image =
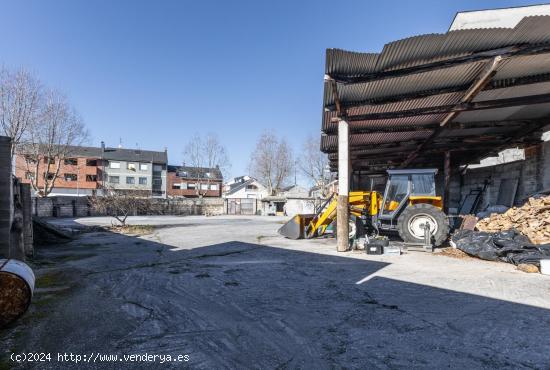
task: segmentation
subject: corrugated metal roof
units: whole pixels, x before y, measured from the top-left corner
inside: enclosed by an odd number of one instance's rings
[[[337,84],[338,96],[342,102],[360,102],[368,100],[375,100],[398,95],[409,94],[415,92],[443,88],[471,83],[480,73],[485,66],[485,62],[474,62],[443,69],[401,77],[391,78],[363,83],[351,84]],[[326,106],[334,105],[334,95],[330,83],[325,82],[324,105]]]
[[[391,153],[396,150],[402,150],[403,156],[412,152],[416,144],[431,136],[447,114],[413,115],[414,109],[456,105],[461,102],[468,87],[475,83],[487,67],[490,58],[466,60],[466,56],[505,48],[509,52],[528,45],[539,46],[550,46],[550,16],[531,16],[523,18],[514,28],[491,28],[458,30],[445,33],[415,36],[386,44],[381,53],[363,53],[332,49],[327,49],[325,73],[335,78],[338,96],[350,124],[350,147],[352,157],[362,154]],[[474,158],[479,153],[493,151],[501,142],[503,136],[523,139],[517,125],[527,120],[550,116],[550,103],[460,112],[451,121],[467,125],[475,122],[473,127],[447,129],[436,132],[438,148],[446,145],[475,142],[477,135],[487,146],[475,146],[471,155],[463,156],[464,160]],[[550,80],[543,75],[550,73],[550,50],[544,49],[540,54],[505,57],[492,77],[492,85],[481,91],[472,102],[480,102],[537,95],[550,93]],[[322,116],[322,150],[332,154],[330,158],[333,164],[337,157],[337,123],[330,121],[336,117],[333,85],[330,79],[325,81],[323,101],[325,110]],[[407,116],[396,118],[376,118],[372,114],[397,112],[407,111]],[[526,141],[533,140],[531,126],[525,126]],[[435,65],[434,63],[462,57],[459,62]],[[510,121],[510,125],[491,125],[487,123],[502,120]],[[376,147],[389,144],[401,145],[400,149]],[[358,115],[371,115],[368,120],[353,120]],[[521,77],[528,77],[527,82],[515,83]],[[359,76],[365,82],[355,82]],[[365,165],[368,160],[356,160]],[[432,155],[431,162],[439,159]],[[423,67],[413,71],[412,67]]]
[[[381,53],[362,53],[346,51],[338,49],[327,49],[325,73],[330,75],[341,74],[352,76],[358,76],[369,73],[399,69],[419,65],[429,61],[441,60],[487,50],[496,49],[519,44],[550,43],[550,16],[530,16],[522,19],[515,28],[472,29],[452,31],[442,34],[429,34],[411,37],[386,44]]]

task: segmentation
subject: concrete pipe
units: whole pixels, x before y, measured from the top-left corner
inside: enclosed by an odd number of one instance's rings
[[[34,289],[35,279],[34,273],[28,265],[20,261],[12,259],[0,259],[0,328],[12,322],[24,314],[30,305]]]

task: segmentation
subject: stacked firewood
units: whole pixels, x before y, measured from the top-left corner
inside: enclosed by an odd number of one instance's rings
[[[523,206],[512,208],[502,214],[492,214],[488,217],[477,221],[476,228],[481,231],[494,232],[509,230],[513,228],[529,238],[534,244],[543,244],[550,243],[550,196],[536,198],[531,198]]]

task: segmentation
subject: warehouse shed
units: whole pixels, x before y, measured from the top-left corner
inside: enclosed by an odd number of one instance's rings
[[[386,44],[379,54],[330,49],[326,53],[321,148],[329,157],[331,169],[339,173],[340,195],[346,197],[349,190],[366,183],[365,179],[383,175],[389,168],[438,168],[440,185],[448,209],[450,200],[460,198],[460,188],[454,195],[450,194],[453,176],[466,167],[507,148],[540,148],[529,150],[539,157],[534,174],[542,179],[547,171],[541,140],[542,134],[550,125],[550,15],[550,6],[539,6],[459,13],[447,33],[416,36]],[[540,180],[534,188],[544,186]]]

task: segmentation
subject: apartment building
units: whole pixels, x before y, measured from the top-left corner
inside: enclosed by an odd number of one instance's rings
[[[160,152],[137,149],[105,148],[102,153],[103,155],[104,187],[120,190],[141,190],[145,192],[151,192],[152,197],[160,197],[165,198],[167,194],[167,151]]]
[[[102,195],[104,189],[131,190],[141,190],[146,194],[155,197],[166,197],[167,151],[152,151],[137,149],[111,148],[107,147],[102,143],[102,147],[90,147],[76,146],[69,149],[70,154],[60,165],[59,175],[50,196],[81,196]],[[15,175],[23,181],[29,183],[34,174],[28,171],[24,153],[17,153],[15,161],[16,165]],[[45,174],[48,158],[42,158],[39,163],[39,171],[38,186],[43,185],[43,176],[53,176],[53,174]]]
[[[60,170],[52,190],[49,196],[88,196],[101,194],[101,180],[103,177],[102,165],[100,152],[98,148],[88,147],[69,147],[70,156],[60,163]],[[30,183],[35,176],[34,169],[35,164],[31,163],[29,168],[24,153],[17,153],[15,157],[15,175],[24,183]],[[46,175],[47,165],[49,158],[45,157],[39,159],[37,184],[40,188],[44,186],[44,177],[52,178],[55,175],[51,172]],[[53,165],[49,171],[54,171]]]
[[[213,168],[181,166],[168,166],[168,188],[167,192],[169,197],[221,197],[222,192],[223,176],[219,167]]]

